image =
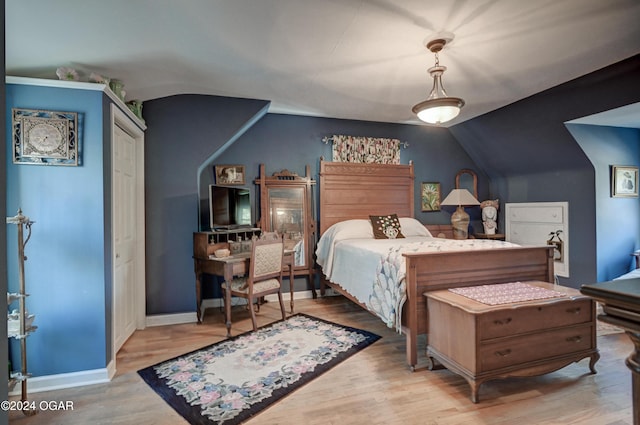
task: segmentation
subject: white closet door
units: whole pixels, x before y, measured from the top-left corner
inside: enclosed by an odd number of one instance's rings
[[[135,195],[136,181],[136,158],[135,139],[116,125],[114,129],[113,152],[113,225],[115,254],[114,259],[113,305],[114,349],[116,353],[136,329],[136,311],[135,262],[136,233],[135,229],[136,209]]]

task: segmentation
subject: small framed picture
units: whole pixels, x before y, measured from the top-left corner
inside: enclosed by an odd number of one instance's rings
[[[436,182],[423,182],[421,185],[421,212],[429,212],[440,211],[441,193],[440,183]]]
[[[245,184],[245,167],[242,165],[215,165],[214,168],[216,184],[243,185]]]
[[[632,166],[619,166],[613,165],[611,168],[611,197],[638,197],[638,167]]]
[[[80,163],[78,131],[78,113],[54,111],[23,109],[12,108],[12,129],[13,163],[20,164],[55,165],[78,166]]]

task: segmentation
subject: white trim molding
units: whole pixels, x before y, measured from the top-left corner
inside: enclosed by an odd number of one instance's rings
[[[103,368],[69,373],[32,377],[28,379],[28,389],[29,393],[33,393],[56,390],[75,387],[109,382],[111,380],[109,368]],[[21,394],[21,385],[16,385],[9,395],[12,396]]]

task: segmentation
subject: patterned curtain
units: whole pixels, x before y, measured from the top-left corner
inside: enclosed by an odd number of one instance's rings
[[[332,153],[334,163],[335,162],[374,163],[389,164],[400,164],[400,141],[396,139],[365,137],[357,137],[341,135],[332,135],[333,144]]]

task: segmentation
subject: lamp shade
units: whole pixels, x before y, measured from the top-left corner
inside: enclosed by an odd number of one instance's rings
[[[467,206],[480,205],[480,202],[466,189],[453,189],[441,203],[441,205],[450,206]]]
[[[429,100],[423,102],[415,106],[413,109],[419,119],[430,124],[440,124],[449,121],[458,116],[461,107],[464,103],[460,98],[446,98],[445,99]]]

